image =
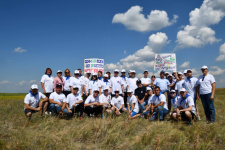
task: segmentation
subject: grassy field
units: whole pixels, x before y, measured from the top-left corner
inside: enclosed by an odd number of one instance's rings
[[[200,110],[201,121],[195,122],[193,126],[187,127],[183,122],[173,123],[171,121],[157,122],[150,122],[142,118],[140,118],[131,121],[127,119],[126,113],[119,117],[106,117],[105,119],[85,118],[82,120],[75,118],[71,120],[57,119],[55,120],[48,116],[41,118],[39,113],[34,114],[28,123],[23,111],[23,99],[26,94],[0,94],[0,149],[140,149],[191,149],[225,149],[225,102],[224,104],[225,96],[225,89],[216,89],[215,105],[217,116],[216,124],[213,125],[205,124],[205,117],[201,102],[197,100],[197,104]]]

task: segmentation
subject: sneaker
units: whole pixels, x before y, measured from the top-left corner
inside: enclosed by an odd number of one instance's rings
[[[200,116],[197,116],[197,120],[200,121],[201,120]]]
[[[154,116],[153,116],[148,120],[150,121],[154,121],[156,117]]]
[[[186,126],[192,126],[192,123],[190,122],[186,124],[188,125]]]
[[[206,124],[210,124],[210,120],[209,122],[207,119]]]
[[[104,119],[104,115],[103,116],[102,114],[101,119]]]

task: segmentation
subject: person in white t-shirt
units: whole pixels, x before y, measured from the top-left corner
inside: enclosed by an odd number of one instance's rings
[[[76,70],[74,72],[74,78],[73,76],[70,80],[70,85],[69,83],[71,91],[73,91],[73,87],[77,86],[79,89],[78,93],[81,95],[83,94],[84,85],[82,80],[80,79],[79,78],[79,72],[80,71]]]
[[[73,88],[73,92],[67,96],[66,103],[66,107],[68,111],[68,117],[71,118],[73,117],[74,113],[77,114],[79,114],[80,112],[79,118],[80,116],[80,121],[83,117],[84,105],[83,100],[81,96],[78,92],[79,91],[79,87],[75,86]]]
[[[128,79],[127,86],[128,91],[130,88],[133,92],[134,95],[135,93],[135,89],[137,89],[137,86],[136,81],[139,79],[135,77],[136,73],[135,70],[131,70],[131,77]]]
[[[25,115],[30,119],[33,113],[37,112],[42,110],[41,116],[42,116],[46,113],[43,113],[46,111],[48,104],[48,97],[47,97],[43,94],[40,92],[38,92],[38,86],[35,84],[34,83],[31,87],[31,89],[29,93],[29,94],[26,95],[24,99],[25,108],[24,109]],[[41,101],[39,100],[44,99]]]
[[[122,78],[124,85],[124,97],[123,95],[124,98],[125,108],[127,104],[127,87],[128,77],[126,77],[126,71],[127,70],[123,69],[121,71],[121,76],[120,77]]]
[[[185,69],[184,72],[183,72],[185,77],[187,77],[187,69]]]
[[[79,77],[78,77],[81,82],[83,83],[84,77],[82,74],[82,70],[81,69],[77,69],[79,72]]]
[[[104,74],[104,77],[102,81],[101,82],[101,89],[105,89],[105,87],[109,87],[109,91],[107,92],[111,93],[112,91],[111,85],[111,81],[109,80],[108,79],[108,74]],[[104,94],[104,91],[102,90],[101,94]]]
[[[93,94],[93,90],[98,89],[99,91],[99,97],[101,94],[101,87],[102,83],[101,80],[98,80],[97,75],[96,73],[93,73],[90,81],[89,84],[88,89],[89,87],[89,94],[92,95]]]
[[[210,74],[208,72],[208,67],[206,66],[204,66],[201,68],[203,75],[200,76],[197,83],[198,83],[197,92],[197,99],[199,99],[199,92],[200,94],[201,100],[204,110],[206,117],[207,122],[205,123],[215,123],[216,119],[216,114],[214,104],[214,96],[215,92],[216,84],[215,78]]]
[[[52,113],[53,117],[55,115],[60,115],[58,114],[62,115],[63,113],[66,114],[68,113],[68,110],[64,107],[66,107],[66,98],[64,94],[62,92],[62,86],[61,84],[57,84],[56,87],[56,91],[52,93],[51,94],[49,98],[50,105],[49,108]]]
[[[115,90],[118,89],[119,91],[119,95],[124,97],[124,83],[122,78],[118,76],[119,72],[118,68],[117,70],[116,68],[114,71],[114,75],[115,76],[111,77],[110,82],[111,80],[112,94],[111,96],[114,97],[115,95]]]
[[[102,118],[104,118],[104,112],[111,113],[112,113],[111,106],[111,96],[108,91],[109,91],[109,87],[107,86],[105,86],[103,90],[104,92],[104,93],[100,95],[100,103],[103,107]]]
[[[144,111],[143,112],[144,118],[147,119],[150,113],[151,106],[152,100],[152,98],[154,94],[153,95],[153,90],[149,87],[146,88],[148,96],[148,101],[147,99],[148,102]]]
[[[183,76],[182,72],[178,72],[178,77],[179,79],[176,83],[175,87],[176,95],[178,96],[179,95],[180,97],[180,89],[183,88],[184,80],[183,81]]]
[[[176,112],[177,104],[178,100],[180,97],[176,95],[176,91],[175,90],[171,90],[170,93],[171,100],[170,98],[171,102],[171,104],[173,108],[173,111],[169,113],[170,118],[173,119],[175,116],[176,118]]]
[[[100,102],[99,89],[97,88],[95,89],[93,89],[93,94],[88,96],[88,98],[86,100],[84,105],[85,109],[85,113],[87,113],[88,117],[94,116],[96,117],[100,114],[102,113],[103,108]]]
[[[53,92],[53,83],[54,77],[50,76],[52,75],[52,70],[49,68],[47,68],[44,75],[43,75],[41,79],[41,83],[44,95],[45,94],[49,99],[50,94]]]
[[[192,122],[195,116],[196,111],[194,102],[193,98],[189,95],[188,96],[187,92],[185,88],[181,88],[183,89],[180,89],[180,93],[181,97],[178,99],[176,113],[173,114],[173,119],[177,120],[175,119],[181,120],[188,121],[187,125],[189,126],[192,125]]]
[[[148,70],[145,70],[143,74],[145,75],[143,76],[145,77],[141,78],[141,82],[143,86],[148,87],[150,87],[152,83],[151,79],[149,78],[148,77]]]
[[[89,95],[89,85],[91,73],[92,72],[88,71],[86,72],[86,76],[83,80],[84,88],[83,95],[83,97],[84,103],[86,99]]]
[[[67,95],[71,93],[70,85],[68,84],[70,84],[71,74],[69,69],[65,69],[63,78],[64,80],[64,88],[63,86],[64,90],[63,88],[63,93],[67,98]]]
[[[127,118],[132,119],[139,117],[140,115],[139,113],[138,115],[139,111],[139,107],[137,99],[135,96],[134,94],[133,96],[133,92],[130,88],[127,92],[128,96],[127,100],[128,112],[129,117]]]
[[[153,121],[157,119],[158,116],[159,121],[163,121],[166,114],[170,113],[169,112],[167,105],[166,99],[165,95],[161,93],[160,87],[156,86],[155,87],[155,96],[154,94],[151,101],[151,105],[150,112],[152,113],[150,113],[152,117],[151,116],[150,121]]]
[[[119,95],[120,90],[118,89],[116,89],[115,92],[115,97],[113,97],[111,103],[112,107],[112,111],[116,113],[117,116],[118,114],[118,116],[122,114],[122,113],[127,111],[125,107],[124,106],[124,102],[123,97]]]

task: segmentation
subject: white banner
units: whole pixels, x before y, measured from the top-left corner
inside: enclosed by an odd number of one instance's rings
[[[157,71],[165,70],[172,71],[177,71],[176,64],[176,54],[174,53],[164,53],[160,54],[155,54],[154,70]]]
[[[90,71],[92,73],[98,73],[98,71],[102,71],[103,74],[104,72],[104,59],[92,58],[88,59],[84,59],[84,73],[86,74],[87,71]]]

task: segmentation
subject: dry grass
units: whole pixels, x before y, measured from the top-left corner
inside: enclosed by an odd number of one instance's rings
[[[23,111],[23,99],[25,94],[0,94],[0,116],[1,114],[0,123],[0,149],[135,149],[205,149],[225,149],[225,115],[224,117],[225,111],[224,96],[225,89],[217,89],[215,103],[217,118],[216,124],[210,125],[205,124],[205,118],[202,106],[200,101],[197,102],[202,120],[203,121],[195,122],[193,126],[189,127],[182,123],[173,123],[169,121],[159,122],[150,122],[142,118],[130,121],[125,113],[121,117],[109,116],[104,119],[84,118],[81,122],[78,118],[71,120],[58,119],[54,120],[49,116],[41,118],[39,113],[33,115],[31,120],[28,123]]]

